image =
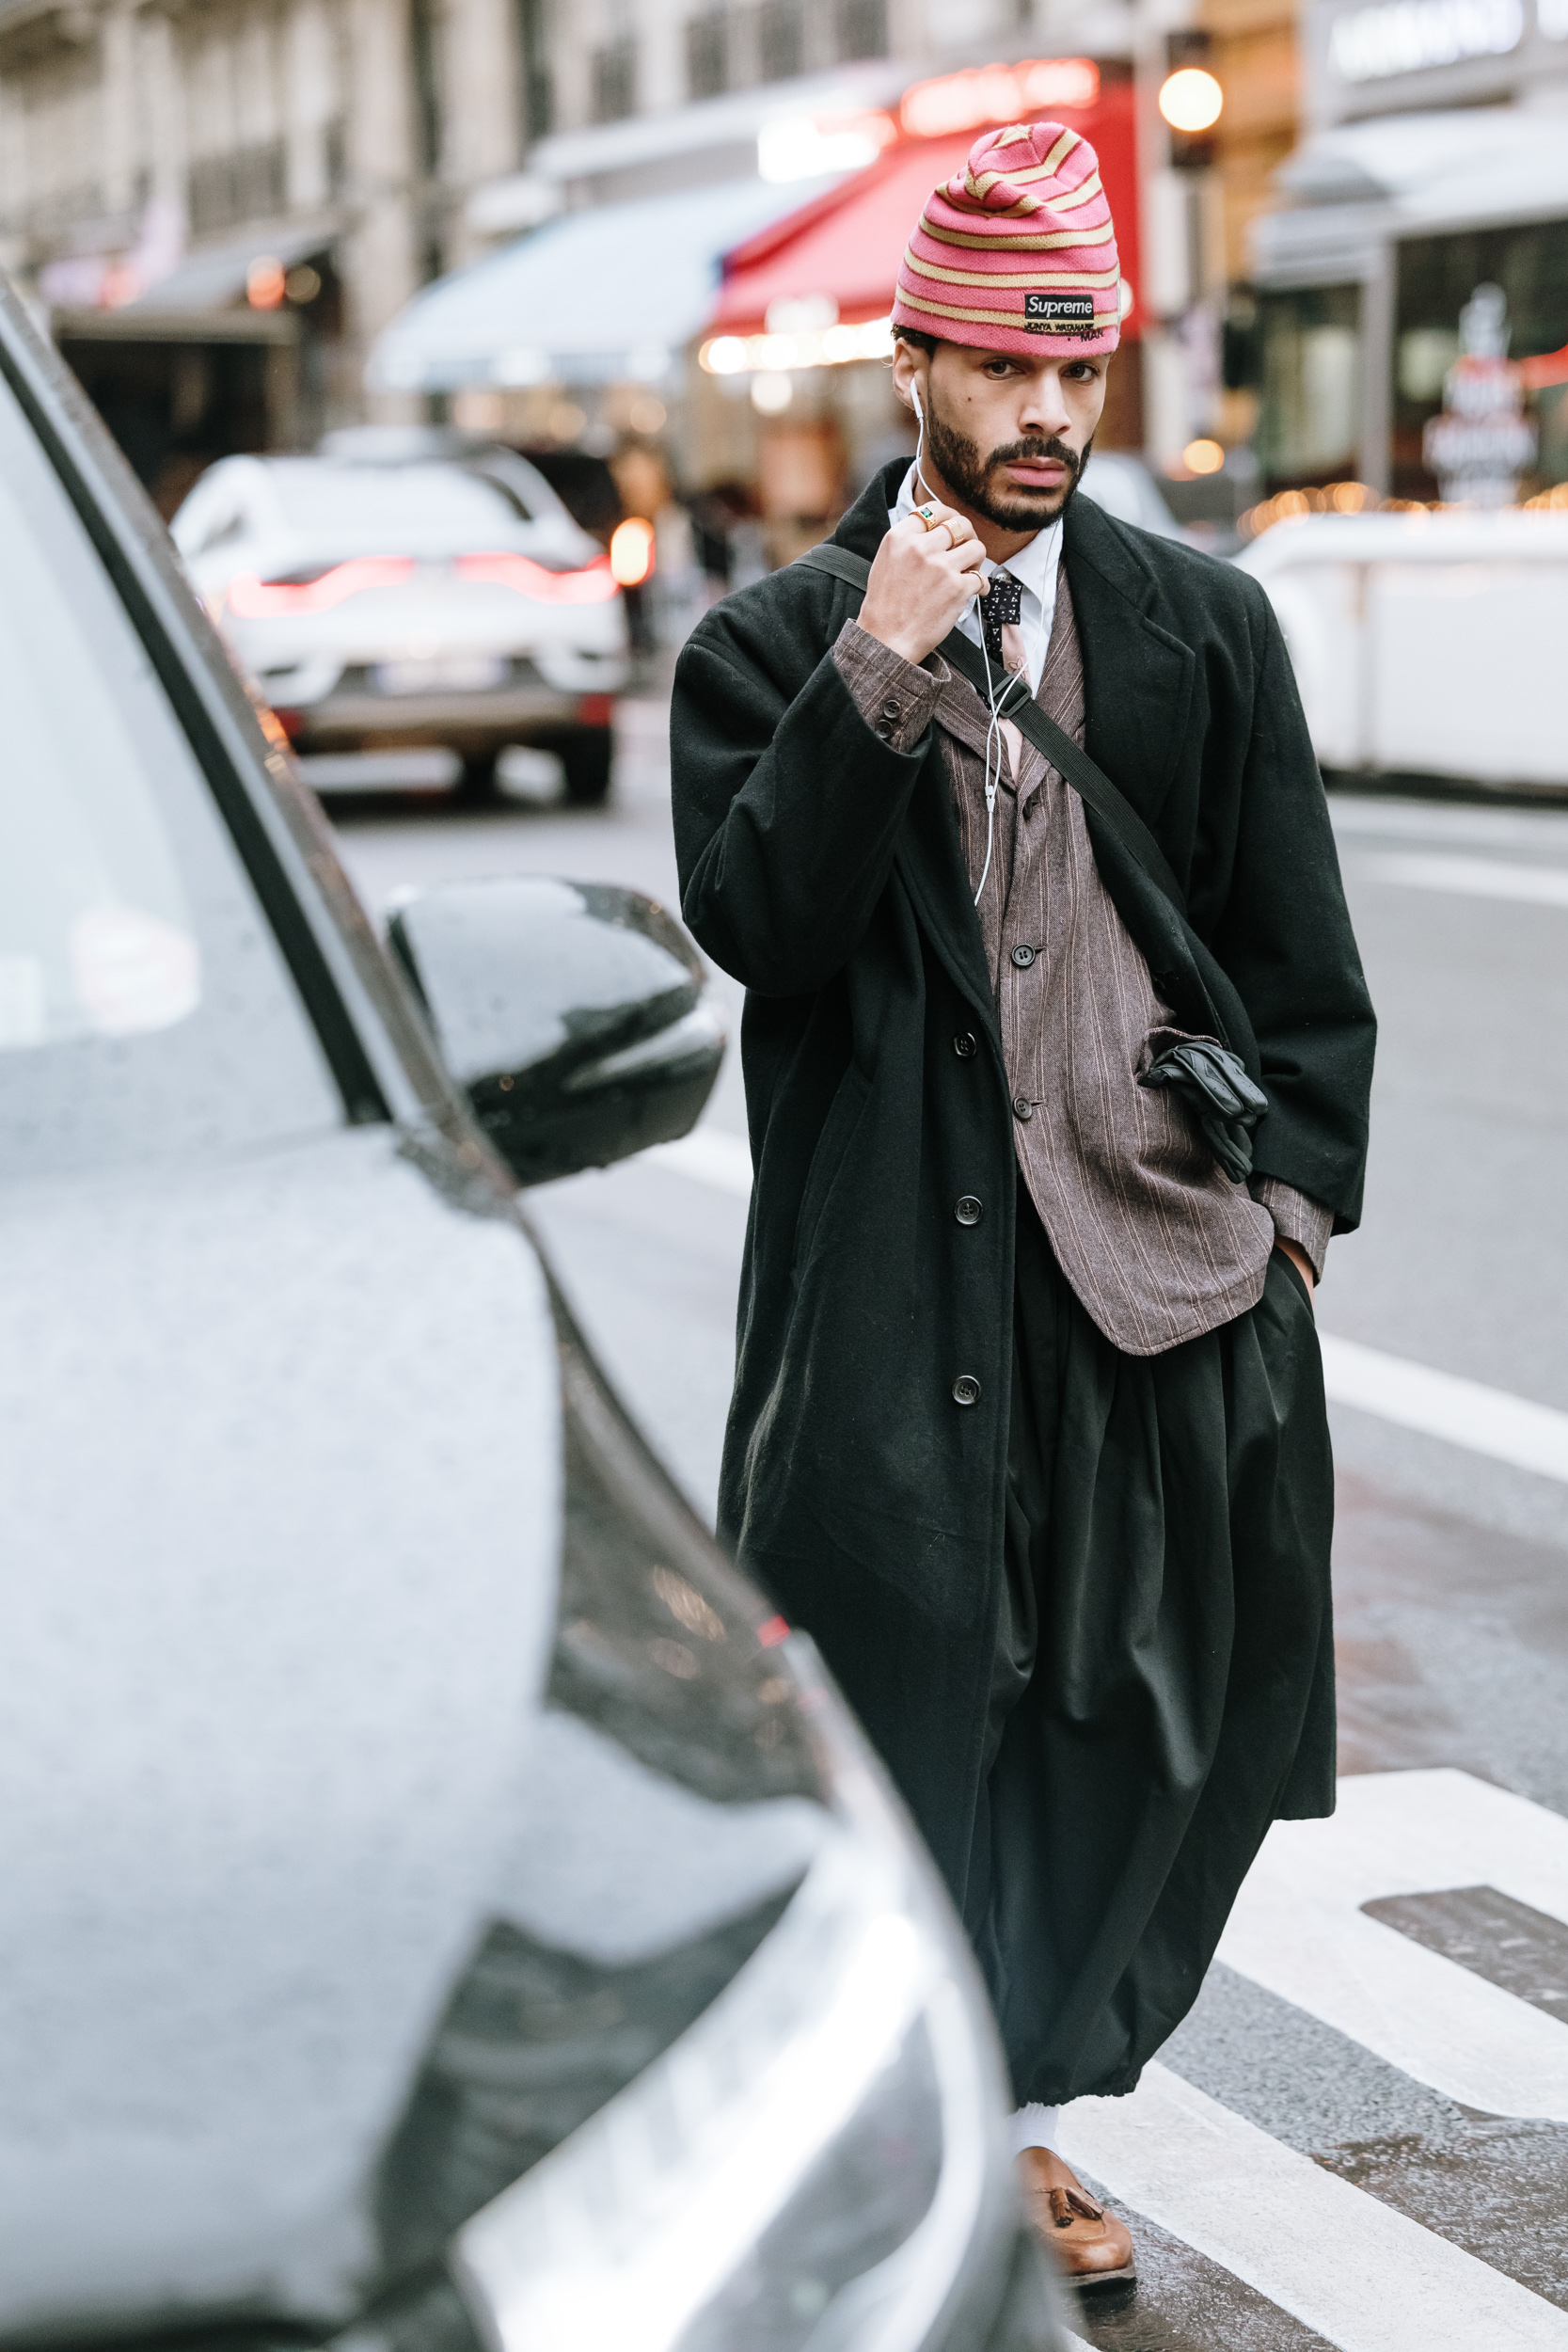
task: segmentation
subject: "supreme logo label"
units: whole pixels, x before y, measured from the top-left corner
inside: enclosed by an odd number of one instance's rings
[[[1089,293],[1059,294],[1027,292],[1024,298],[1024,321],[1027,331],[1040,333],[1094,334],[1095,328],[1093,294]]]

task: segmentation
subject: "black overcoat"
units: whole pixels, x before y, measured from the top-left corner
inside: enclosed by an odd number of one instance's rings
[[[793,1620],[812,1633],[894,1773],[956,1893],[965,1882],[1001,1590],[1014,1271],[1015,1136],[992,990],[935,736],[903,755],[863,721],[830,654],[856,596],[830,576],[795,564],[727,598],[699,624],[679,660],[671,722],[674,826],[685,919],[707,953],[747,987],[742,1048],[754,1179],[738,1310],[736,1381],[721,1478],[720,1532]],[[1085,663],[1086,748],[1150,826],[1187,894],[1194,938],[1091,814],[1088,827],[1101,874],[1166,999],[1187,1026],[1222,1031],[1261,1078],[1271,1104],[1255,1136],[1255,1164],[1332,1208],[1341,1232],[1358,1221],[1374,1025],[1344,899],[1323,790],[1279,628],[1260,585],[1231,566],[1117,521],[1082,496],[1068,507],[1063,551]],[[833,535],[873,558],[904,469],[879,473]],[[974,1227],[955,1220],[960,1194],[995,1207]],[[955,1380],[978,1380],[978,1405],[955,1402]]]

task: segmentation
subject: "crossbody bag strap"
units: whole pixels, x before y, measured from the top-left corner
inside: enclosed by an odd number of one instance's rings
[[[1115,834],[1118,841],[1185,920],[1187,910],[1182,889],[1149,827],[1091,756],[1030,696],[1022,693],[1014,703],[1003,698],[998,710],[1021,730]],[[835,544],[824,543],[806,551],[798,561],[864,593],[871,566],[865,559]],[[981,652],[955,628],[936,650],[987,699],[990,687]]]

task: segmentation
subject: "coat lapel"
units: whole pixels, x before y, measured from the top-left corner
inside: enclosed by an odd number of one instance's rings
[[[1153,823],[1170,787],[1186,736],[1196,666],[1194,650],[1154,619],[1149,609],[1157,599],[1157,585],[1122,535],[1091,500],[1078,496],[1067,510],[1063,554],[1071,584],[1084,662],[1085,700],[1085,748],[1148,822]]]

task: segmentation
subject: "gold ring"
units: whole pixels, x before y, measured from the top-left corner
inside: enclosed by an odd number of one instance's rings
[[[915,512],[923,522],[925,529],[928,532],[934,528],[937,521],[934,503],[916,507]]]

